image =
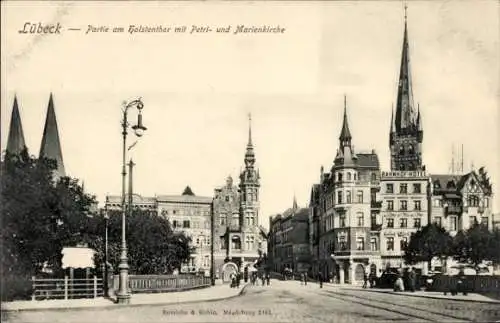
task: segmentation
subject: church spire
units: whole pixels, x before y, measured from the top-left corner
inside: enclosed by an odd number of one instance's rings
[[[42,157],[54,160],[57,162],[57,167],[54,173],[56,177],[61,177],[66,176],[65,172],[60,141],[54,106],[52,93],[51,92],[48,105],[46,118],[40,150],[39,157],[42,158]]]
[[[345,146],[351,146],[351,141],[352,137],[349,128],[347,116],[346,105],[346,97],[344,94],[344,112],[342,129],[340,135],[339,139],[340,141],[340,146],[341,148]]]
[[[245,155],[245,163],[246,167],[253,167],[253,165],[255,162],[255,154],[253,148],[252,140],[251,123],[251,114],[248,115],[249,121],[249,135],[248,142]]]
[[[407,17],[407,7],[405,3],[405,12],[404,33],[400,69],[398,86],[397,103],[396,107],[395,124],[396,131],[399,133],[411,130],[415,127],[415,117],[412,88],[412,83],[410,63],[410,59],[408,38]]]
[[[26,148],[23,130],[17,100],[17,96],[15,96],[14,99],[10,125],[8,138],[7,145],[7,150],[10,154],[17,155],[21,154],[22,151]]]
[[[292,207],[295,212],[298,208],[298,206],[295,193],[294,192],[293,203],[293,207]]]

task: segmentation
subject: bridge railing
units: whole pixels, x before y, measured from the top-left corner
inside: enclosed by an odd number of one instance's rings
[[[211,286],[211,281],[210,277],[190,275],[188,274],[184,275],[129,275],[129,288],[132,293],[150,293],[171,292],[188,290],[208,287]],[[118,290],[119,282],[119,276],[115,275],[113,278],[113,283],[112,285],[114,290]]]

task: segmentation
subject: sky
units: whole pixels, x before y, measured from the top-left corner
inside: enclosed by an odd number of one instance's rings
[[[404,5],[400,1],[295,2],[112,2],[2,2],[1,43],[1,146],[6,145],[13,99],[17,95],[27,146],[32,154],[38,154],[49,96],[53,93],[66,173],[84,181],[86,190],[96,195],[101,204],[106,194],[121,194],[121,103],[141,96],[144,102],[143,121],[148,130],[128,156],[134,160],[134,191],[144,196],[180,194],[188,184],[196,195],[212,196],[214,188],[222,186],[229,174],[236,180],[242,167],[248,136],[248,113],[252,115],[252,137],[261,178],[261,225],[268,226],[269,216],[291,208],[294,194],[300,207],[308,206],[311,185],[319,181],[321,165],[330,170],[335,156],[342,120],[344,93],[347,97],[348,119],[356,151],[377,150],[382,170],[389,170],[389,134],[391,107],[395,103],[404,25]],[[495,1],[413,1],[408,4],[408,24],[414,99],[420,106],[424,128],[423,159],[429,173],[449,173],[453,147],[464,147],[464,171],[485,166],[494,184],[494,195],[499,196],[500,171],[499,152],[499,4]],[[187,33],[86,33],[88,25],[113,27],[135,25],[172,27],[186,25]],[[242,24],[248,26],[281,26],[285,33],[252,34],[189,33],[193,26],[234,27]],[[18,33],[27,22],[61,24],[61,33],[43,35]],[[495,212],[499,212],[499,199],[495,198]],[[134,119],[137,112],[132,110],[129,117]]]

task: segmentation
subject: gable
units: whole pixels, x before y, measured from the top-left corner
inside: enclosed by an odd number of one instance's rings
[[[467,177],[464,181],[460,190],[462,193],[471,194],[480,194],[484,193],[484,189],[477,176],[474,172],[470,172]]]

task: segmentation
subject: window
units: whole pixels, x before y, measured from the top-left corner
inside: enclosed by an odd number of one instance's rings
[[[196,245],[200,245],[200,240],[198,237],[196,240]]]
[[[388,237],[387,240],[387,251],[393,251],[394,249],[394,238],[392,237]]]
[[[342,228],[346,226],[346,218],[345,214],[341,214],[339,218],[339,226]]]
[[[347,174],[347,180],[350,181],[351,179],[351,174],[349,171]]]
[[[225,199],[226,202],[229,202],[230,201],[230,197],[228,196],[226,196]]]
[[[400,201],[400,210],[407,210],[407,201],[403,200],[404,201]]]
[[[387,218],[387,228],[394,228],[394,220],[393,218],[389,218],[388,220]]]
[[[407,184],[400,184],[400,194],[407,194]]]
[[[340,190],[337,194],[337,202],[338,204],[342,204],[342,193]]]
[[[225,249],[227,248],[226,243],[226,241],[224,237],[221,237],[220,239],[220,243],[221,249]]]
[[[377,243],[377,239],[375,238],[371,238],[370,241],[370,250],[373,251],[377,251],[378,249]]]
[[[489,208],[489,199],[487,198],[485,198],[484,202],[484,206],[487,208]]]
[[[407,218],[401,218],[400,221],[400,227],[402,228],[406,228],[407,226]]]
[[[392,200],[388,200],[390,201],[387,201],[387,210],[391,211],[394,210],[394,205]]]
[[[470,216],[469,219],[470,223],[470,227],[473,227],[476,223],[477,225],[477,221],[475,216]]]
[[[352,192],[348,191],[346,193],[346,203],[349,204],[351,203],[351,193]]]
[[[442,226],[442,218],[440,217],[435,217],[434,220],[435,224],[439,226]]]
[[[338,173],[338,181],[341,182],[342,182],[343,177],[342,179],[342,173]]]
[[[347,246],[346,241],[344,236],[340,236],[342,237],[339,237],[339,249],[342,250],[347,250]]]
[[[458,227],[458,218],[455,216],[450,216],[450,230],[453,231],[457,231]]]
[[[364,217],[363,213],[357,213],[357,226],[359,227],[363,227],[364,225]]]
[[[210,259],[209,256],[205,256],[204,258],[203,267],[209,267],[210,264],[209,259]]]
[[[421,219],[419,218],[414,218],[414,228],[420,228],[421,226]]]
[[[408,245],[408,241],[407,237],[403,237],[400,241],[400,250],[403,251],[404,251],[407,245]]]
[[[412,145],[409,145],[408,148],[408,154],[412,155],[414,153],[414,149]]]
[[[374,227],[375,227],[377,223],[377,219],[376,214],[371,214],[371,226]]]
[[[173,220],[172,224],[174,228],[177,228],[178,227],[178,223],[177,220]]]
[[[357,191],[357,203],[363,203],[363,191]]]
[[[419,183],[415,184],[413,184],[413,192],[416,193],[421,193],[421,184]]]
[[[220,225],[226,225],[226,218],[225,217],[221,217],[220,220]]]
[[[190,221],[188,220],[184,220],[183,223],[183,228],[190,228]]]
[[[377,178],[376,173],[372,173],[371,176],[371,181],[374,182],[378,179]]]
[[[479,205],[479,197],[474,195],[472,195],[468,197],[468,205],[472,207],[478,207]]]
[[[386,193],[393,193],[394,191],[394,187],[392,183],[390,184],[386,184]]]
[[[355,172],[353,175],[353,179],[356,180],[357,179],[357,175]]]
[[[399,149],[399,155],[404,155],[405,151],[404,152],[404,148],[402,145]]]
[[[364,238],[362,237],[357,237],[356,240],[356,249],[359,250],[364,250]]]
[[[414,201],[414,209],[418,211],[422,210],[421,209],[421,201]]]

